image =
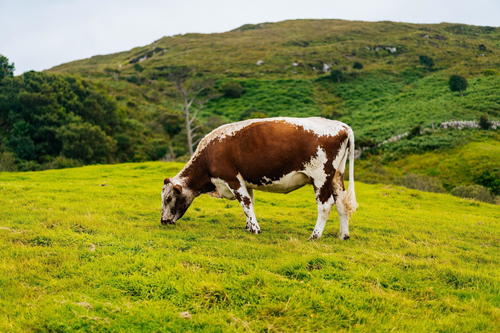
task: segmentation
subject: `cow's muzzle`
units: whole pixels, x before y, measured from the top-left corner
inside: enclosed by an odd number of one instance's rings
[[[172,219],[161,219],[161,224],[164,225],[175,224],[175,221]]]

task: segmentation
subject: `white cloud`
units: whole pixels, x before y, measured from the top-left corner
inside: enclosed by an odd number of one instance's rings
[[[43,70],[62,63],[95,55],[116,52],[147,44],[163,36],[189,32],[223,32],[247,23],[256,23],[298,18],[334,18],[375,21],[386,20],[421,23],[451,22],[498,26],[500,7],[500,1],[482,0],[471,1],[451,0],[414,0],[410,1],[396,0],[381,1],[357,0],[344,1],[334,0],[285,1],[279,0],[219,0],[205,1],[187,0],[175,1],[145,0],[141,1],[121,0],[0,0],[0,52],[16,64],[16,74],[30,69]]]

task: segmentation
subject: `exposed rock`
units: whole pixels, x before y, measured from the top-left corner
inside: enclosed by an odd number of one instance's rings
[[[192,315],[187,311],[183,311],[185,312],[180,312],[179,315],[181,318],[187,319],[191,319],[192,317]]]

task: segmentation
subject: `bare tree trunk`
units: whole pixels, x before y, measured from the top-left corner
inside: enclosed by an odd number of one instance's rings
[[[187,143],[189,155],[192,156],[193,154],[193,132],[191,127],[191,123],[189,105],[184,105],[185,123],[186,129]]]

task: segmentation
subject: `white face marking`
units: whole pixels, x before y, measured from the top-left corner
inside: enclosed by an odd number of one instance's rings
[[[164,185],[162,188],[161,196],[162,204],[161,219],[165,221],[172,221],[174,222],[184,214],[185,210],[176,206],[176,203],[179,199],[182,202],[181,207],[189,207],[189,206],[194,198],[194,193],[189,189],[185,185],[184,181],[176,176],[171,179],[169,183]],[[174,189],[174,185],[180,185],[182,188],[182,193],[177,193]]]
[[[162,220],[170,221],[174,219],[175,215],[173,212],[175,204],[176,197],[175,197],[173,189],[173,183],[169,183],[163,186],[161,195],[162,201],[162,212],[161,216]]]

